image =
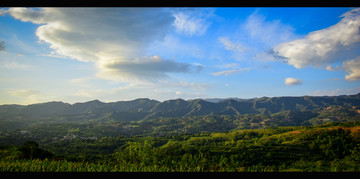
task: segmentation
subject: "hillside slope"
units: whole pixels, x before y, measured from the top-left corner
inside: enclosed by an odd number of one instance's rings
[[[214,103],[200,99],[184,101],[183,99],[169,100],[162,102],[145,98],[128,101],[123,101],[108,103],[104,103],[97,100],[81,103],[69,104],[61,102],[52,102],[28,105],[27,106],[19,105],[0,105],[0,120],[20,119],[39,119],[59,117],[67,117],[72,116],[78,118],[85,115],[88,120],[88,114],[96,114],[96,116],[103,116],[109,113],[116,113],[120,114],[122,112],[135,114],[139,112],[141,117],[130,119],[124,118],[123,115],[112,115],[118,120],[122,120],[126,121],[133,120],[150,119],[162,117],[178,117],[204,115],[229,115],[252,114],[272,114],[287,110],[300,111],[312,110],[318,108],[323,108],[335,105],[348,107],[360,105],[360,93],[356,95],[331,96],[333,97],[324,96],[320,97],[307,96],[299,97],[273,97],[271,98],[265,97],[246,100],[236,99],[227,99]]]

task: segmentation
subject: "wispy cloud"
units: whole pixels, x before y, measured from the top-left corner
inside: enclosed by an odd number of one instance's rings
[[[224,45],[225,49],[234,52],[234,56],[233,57],[237,60],[251,62],[256,62],[273,61],[274,57],[267,52],[272,49],[275,45],[285,42],[298,38],[298,35],[295,34],[295,29],[289,25],[284,24],[279,20],[268,20],[265,16],[258,13],[258,11],[256,11],[247,17],[245,21],[239,24],[239,28],[235,30],[230,34],[225,37],[219,37],[219,41]]]
[[[222,76],[220,75],[226,76],[241,72],[248,71],[250,71],[250,68],[240,68],[242,69],[238,69],[226,70],[213,73],[211,73],[211,75],[216,76]]]
[[[230,41],[228,37],[220,37],[218,38],[220,42],[224,45],[226,50],[228,50],[236,52],[243,52],[245,48],[241,43],[235,43],[231,41]]]
[[[273,21],[266,20],[266,16],[264,16],[260,14],[256,11],[248,17],[246,21],[242,26],[243,30],[248,34],[251,39],[255,42],[262,46],[262,50],[266,49],[273,46],[273,45],[293,39],[297,37],[298,36],[294,33],[295,29],[292,27],[288,25],[283,24],[280,20],[271,20]]]
[[[215,67],[223,70],[217,72],[211,73],[210,74],[214,76],[227,76],[239,73],[241,72],[250,71],[250,68],[248,67],[243,67],[242,69],[238,63],[228,63],[226,64],[222,64]]]
[[[39,54],[39,56],[43,56],[57,58],[64,58],[64,59],[68,57],[62,55],[58,55],[54,53],[49,53],[51,54]]]
[[[213,86],[208,83],[202,83],[190,82],[184,81],[181,81],[177,82],[163,82],[162,85],[164,86],[168,86],[173,88],[180,87],[184,89],[191,89],[193,91],[204,91],[212,87]]]
[[[34,95],[39,94],[39,92],[35,90],[27,89],[10,89],[12,90],[8,90],[7,93],[8,94],[13,96],[22,97],[28,97]]]
[[[54,100],[55,100],[55,96],[32,89],[8,89],[4,92],[8,95],[15,97],[14,101],[18,101],[19,104],[31,104],[44,102],[48,102]]]
[[[12,62],[6,62],[1,65],[0,68],[12,69],[23,70],[28,69],[32,66],[30,65],[20,64],[14,61]]]
[[[360,93],[360,87],[356,87],[358,88],[342,89],[326,90],[317,90],[313,92],[311,92],[307,95],[316,96],[330,96],[347,95],[351,95],[355,94]]]
[[[200,36],[203,35],[211,24],[211,22],[207,20],[212,14],[212,11],[208,12],[204,12],[197,10],[192,10],[188,11],[174,11],[174,14],[175,20],[173,24],[175,27],[177,32],[183,34],[191,36],[194,35]]]
[[[180,81],[182,82],[172,82],[162,81],[159,83],[146,84],[132,83],[122,86],[108,89],[104,88],[88,89],[82,89],[78,90],[72,98],[75,99],[89,100],[94,99],[104,99],[101,101],[112,101],[131,100],[139,98],[148,98],[152,99],[163,100],[174,99],[179,97],[187,99],[190,98],[203,97],[206,95],[202,93],[204,89],[208,88],[208,84]]]

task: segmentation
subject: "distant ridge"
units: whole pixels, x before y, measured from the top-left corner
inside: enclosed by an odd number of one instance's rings
[[[298,111],[303,111],[323,107],[328,107],[333,105],[344,106],[360,106],[360,93],[353,95],[329,96],[312,96],[290,97],[266,97],[246,99],[234,98],[226,98],[194,99],[190,100],[174,99],[161,102],[145,98],[141,98],[129,101],[122,101],[105,103],[98,100],[94,100],[86,102],[71,104],[60,102],[51,102],[27,105],[0,105],[0,120],[6,118],[12,117],[41,118],[57,117],[73,115],[79,117],[92,114],[97,116],[110,115],[117,120],[139,120],[163,117],[178,117],[204,115],[228,115],[251,114],[271,114],[287,110]]]

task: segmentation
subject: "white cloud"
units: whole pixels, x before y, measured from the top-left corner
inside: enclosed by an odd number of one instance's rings
[[[120,81],[131,81],[135,80],[140,81],[153,81],[167,77],[167,73],[182,73],[197,72],[201,70],[201,66],[197,65],[197,66],[185,63],[181,63],[170,60],[165,60],[158,56],[152,56],[154,57],[137,58],[131,61],[125,60],[116,60],[100,61],[97,65],[101,71],[96,75],[103,78],[107,78]]]
[[[126,81],[137,80],[151,81],[157,78],[167,77],[167,73],[190,72],[193,67],[192,65],[175,61],[165,60],[160,57],[147,57],[146,49],[151,43],[162,40],[171,28],[175,18],[169,10],[158,8],[46,8],[38,9],[16,8],[10,8],[9,13],[15,18],[23,21],[36,23],[41,25],[36,29],[36,34],[41,42],[49,43],[54,52],[45,56],[58,57],[67,57],[85,62],[93,62],[99,71],[97,77],[118,81],[122,80]]]
[[[278,45],[273,48],[273,55],[277,57],[282,57],[279,60],[283,61],[297,68],[303,68],[311,66],[318,67],[320,68],[331,64],[335,62],[341,62],[356,57],[360,55],[360,8],[349,11],[341,16],[342,18],[340,22],[330,27],[309,33],[305,38],[283,43]],[[329,66],[328,69],[332,69]]]
[[[0,9],[0,16],[5,15],[9,12],[8,11],[7,9]]]
[[[37,10],[29,8],[10,8],[7,12],[12,16],[15,18],[20,20],[24,22],[32,22],[36,24],[40,24],[45,23],[54,18],[54,15],[56,15],[56,14],[49,14],[48,11],[49,10],[53,11],[54,9],[53,10],[49,9],[43,9]],[[57,14],[58,15],[60,15],[61,14]]]
[[[350,75],[346,75],[345,78],[347,80],[352,81],[356,81],[360,80],[360,56],[355,59],[351,60],[350,60],[343,62],[342,66],[342,70],[343,68],[347,74],[348,73]]]
[[[301,79],[291,78],[286,78],[285,80],[285,84],[291,86],[297,85],[301,85],[302,84],[302,80]]]

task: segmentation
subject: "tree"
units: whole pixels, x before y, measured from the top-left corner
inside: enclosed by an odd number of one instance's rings
[[[146,165],[148,165],[156,161],[156,155],[153,151],[153,149],[150,143],[146,140],[143,142],[128,142],[127,141],[126,148],[122,150],[118,149],[118,152],[116,152],[117,159],[119,162],[126,163],[131,163],[139,165],[141,164]]]
[[[356,142],[351,136],[349,131],[340,128],[338,129],[332,129],[332,130],[321,133],[309,144],[310,149],[318,151],[325,157],[329,159],[342,158],[346,157],[345,156],[350,154],[350,151],[354,150],[354,147],[356,147]]]
[[[23,144],[23,145],[19,147],[19,151],[21,152],[20,157],[23,158],[41,158],[39,159],[49,158],[53,156],[53,154],[45,150],[39,148],[39,144],[34,141],[28,141]]]

